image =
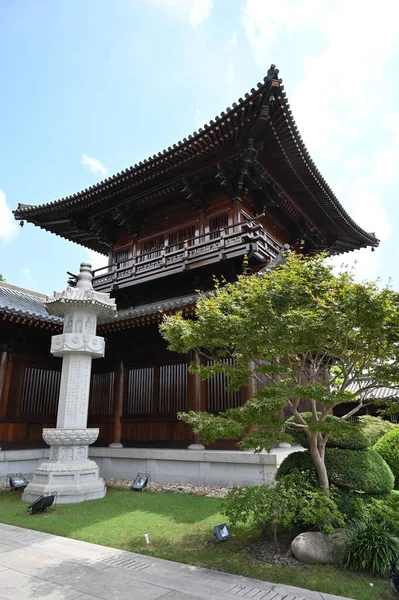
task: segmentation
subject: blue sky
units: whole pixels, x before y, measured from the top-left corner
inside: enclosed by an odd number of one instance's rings
[[[399,289],[397,236],[399,232],[397,195],[399,191],[399,37],[397,33],[399,6],[396,0],[379,0],[377,9],[373,2],[353,0],[160,0],[22,0],[16,2],[0,1],[0,272],[12,283],[49,293],[66,285],[66,270],[76,272],[80,261],[88,258],[87,250],[28,224],[22,229],[13,222],[10,212],[20,202],[30,204],[48,202],[72,194],[175,143],[233,103],[263,79],[271,62],[278,66],[300,132],[317,166],[351,215],[368,231],[374,231],[382,243],[376,253],[366,250],[341,257],[338,262],[357,263],[357,278],[392,278],[394,287]],[[98,267],[107,261],[91,256]]]

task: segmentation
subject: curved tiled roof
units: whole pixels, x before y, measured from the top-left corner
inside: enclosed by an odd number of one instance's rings
[[[7,315],[11,315],[24,318],[30,320],[56,324],[61,324],[62,320],[58,317],[49,314],[44,304],[46,300],[47,296],[40,293],[3,282],[0,282],[0,314]]]
[[[376,400],[395,399],[399,398],[399,385],[392,385],[392,387],[383,387],[385,386],[377,387],[377,386],[372,389],[367,390],[359,395],[360,399],[369,401],[372,400]],[[366,388],[370,385],[373,385],[373,381],[366,379],[365,380],[352,383],[347,389],[346,391],[357,392],[361,389]]]
[[[292,206],[296,206],[298,213],[336,241],[336,249],[340,251],[378,245],[378,241],[374,234],[363,231],[348,214],[324,179],[311,157],[300,135],[294,119],[277,69],[272,65],[263,81],[214,119],[188,137],[148,159],[73,195],[38,206],[19,204],[15,214],[16,219],[26,219],[47,230],[102,252],[104,248],[93,239],[85,239],[81,233],[75,238],[74,221],[81,214],[86,218],[91,207],[96,206],[96,214],[104,214],[112,208],[134,202],[148,194],[160,195],[163,190],[173,190],[176,182],[189,172],[203,167],[205,163],[221,162],[239,154],[248,138],[255,138],[264,145],[264,151],[259,152],[260,161],[267,171],[267,176],[279,186]]]
[[[61,327],[64,320],[60,317],[52,315],[47,311],[45,304],[47,297],[46,295],[3,282],[0,282],[0,315],[7,319],[46,323]],[[115,317],[99,320],[99,329],[105,328],[112,329],[114,324],[125,322],[132,322],[142,317],[147,317],[151,315],[158,315],[161,319],[162,311],[168,312],[184,308],[195,304],[198,294],[193,294],[151,303],[135,307],[120,310]]]

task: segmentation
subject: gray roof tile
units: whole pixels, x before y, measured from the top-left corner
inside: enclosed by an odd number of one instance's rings
[[[49,314],[44,304],[47,297],[46,295],[3,282],[0,282],[0,313],[30,317],[34,319],[51,323],[62,324],[62,318]],[[115,317],[99,320],[100,324],[106,324],[128,320],[147,315],[154,314],[161,311],[165,311],[177,309],[193,304],[198,297],[198,294],[192,294],[120,310]]]
[[[3,282],[0,282],[0,312],[2,313],[18,315],[27,317],[31,317],[37,320],[56,323],[62,323],[60,318],[49,314],[44,304],[46,300],[46,295]]]

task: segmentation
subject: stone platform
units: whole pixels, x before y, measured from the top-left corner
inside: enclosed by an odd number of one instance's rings
[[[88,457],[98,465],[101,477],[105,479],[131,479],[139,472],[149,473],[152,481],[162,483],[189,483],[203,485],[229,486],[238,485],[258,485],[271,482],[279,465],[290,452],[301,450],[299,446],[288,448],[274,448],[271,453],[264,452],[256,455],[252,452],[207,450],[202,451],[190,450],[175,450],[147,448],[121,448],[96,447],[90,446]],[[0,451],[0,481],[6,481],[7,473],[21,472],[30,480],[34,471],[49,457],[49,449],[28,450]]]

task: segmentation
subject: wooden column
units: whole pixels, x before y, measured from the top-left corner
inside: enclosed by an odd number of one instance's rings
[[[118,363],[115,375],[115,380],[113,404],[113,442],[108,446],[112,448],[122,448],[121,439],[121,419],[123,411],[123,406],[125,375],[125,371],[123,362],[121,359]]]
[[[3,396],[5,388],[5,384],[7,367],[7,352],[5,351],[0,351],[0,405],[3,406]]]
[[[201,380],[198,373],[189,373],[188,378],[188,410],[199,412],[200,411],[206,411],[206,382]],[[193,433],[191,435],[191,443],[189,448],[194,449],[201,449],[202,445],[200,436]],[[200,366],[203,359],[198,352],[194,351],[192,354],[192,364],[196,366]]]

